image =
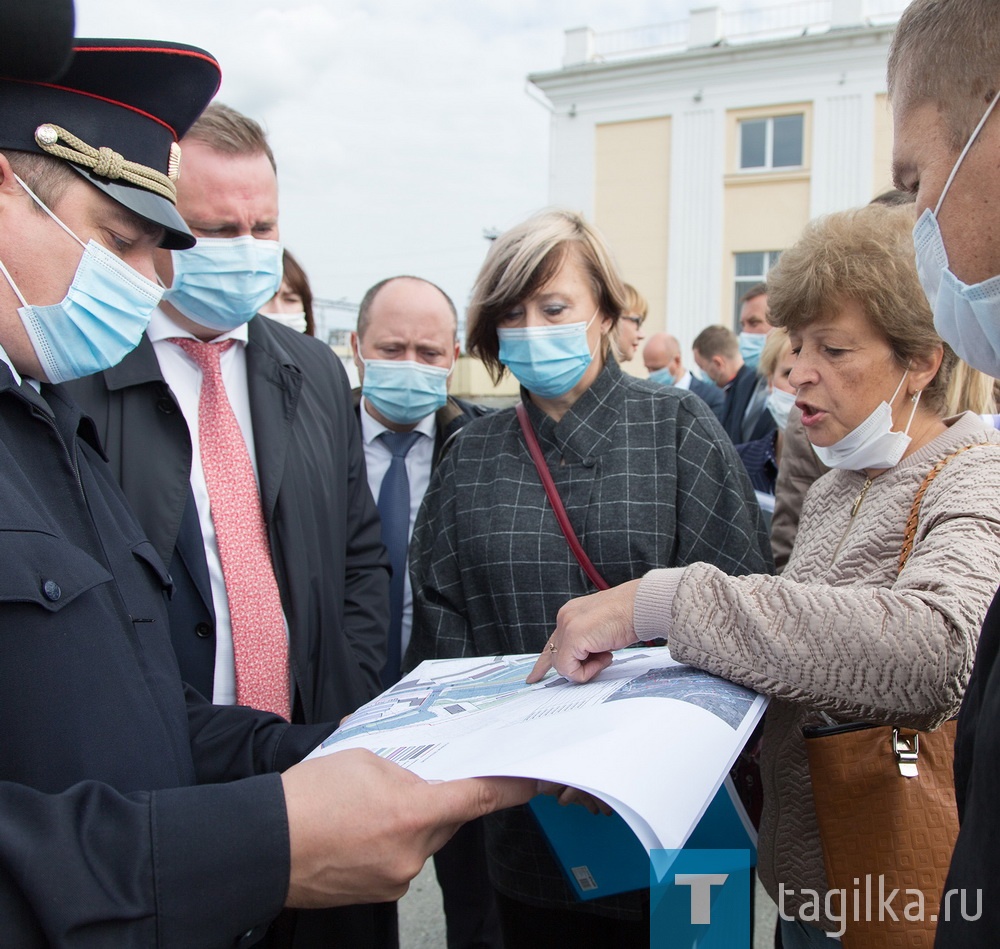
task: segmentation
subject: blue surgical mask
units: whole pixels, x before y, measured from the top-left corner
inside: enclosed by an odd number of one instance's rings
[[[182,314],[202,326],[221,332],[228,332],[248,322],[278,291],[283,276],[282,245],[277,241],[257,239],[251,236],[232,238],[199,238],[192,249],[172,252],[173,272],[172,286],[164,292],[164,300],[172,305]]]
[[[949,270],[949,263],[938,221],[941,206],[965,157],[1000,98],[999,92],[993,99],[957,160],[946,182],[934,211],[928,208],[922,213],[913,231],[917,268],[921,284],[933,311],[935,329],[960,357],[971,366],[994,377],[1000,377],[1000,275],[971,286],[966,284]]]
[[[498,329],[499,359],[528,391],[544,398],[554,398],[564,395],[576,386],[588,368],[594,355],[589,349],[587,332],[597,315],[599,308],[588,322]]]
[[[651,381],[666,386],[672,386],[676,382],[675,378],[668,368],[665,367],[649,373],[648,378]]]
[[[769,393],[765,404],[774,419],[777,426],[782,432],[786,429],[790,412],[796,401],[796,394],[773,387]]]
[[[738,336],[739,344],[739,349],[746,365],[751,369],[756,371],[761,353],[767,338],[767,334],[742,332]]]
[[[48,382],[59,383],[100,372],[116,365],[137,346],[162,295],[162,289],[92,239],[85,245],[33,192],[21,179],[16,179],[41,209],[84,249],[73,279],[63,300],[57,304],[45,306],[29,304],[2,263],[0,270],[22,305],[17,311]]]
[[[383,416],[390,421],[402,425],[415,424],[444,405],[447,400],[447,381],[453,368],[438,367],[412,361],[396,360],[366,360],[362,359],[364,370],[362,392],[366,400]]]

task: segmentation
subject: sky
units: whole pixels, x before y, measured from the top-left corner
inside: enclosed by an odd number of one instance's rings
[[[374,282],[398,274],[414,274],[439,284],[463,311],[488,245],[483,229],[506,229],[547,204],[549,114],[537,90],[528,91],[527,74],[561,67],[565,29],[588,26],[600,32],[682,20],[699,0],[463,0],[180,0],[123,4],[115,0],[76,0],[77,36],[150,38],[183,42],[210,50],[222,64],[223,82],[218,98],[264,124],[278,164],[281,240],[303,262],[316,297],[357,303]],[[734,0],[720,4],[727,10],[756,6],[755,0]]]

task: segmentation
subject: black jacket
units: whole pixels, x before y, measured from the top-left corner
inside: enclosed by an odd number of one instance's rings
[[[388,562],[381,540],[378,515],[367,484],[363,450],[352,411],[349,384],[341,363],[325,344],[259,316],[248,323],[247,380],[264,517],[267,524],[273,564],[290,635],[289,656],[293,680],[293,722],[336,722],[381,692],[377,673],[384,663],[388,615]],[[215,664],[215,617],[202,537],[189,481],[192,454],[188,425],[162,376],[152,343],[144,336],[138,348],[112,370],[65,385],[94,418],[113,469],[143,528],[169,569],[176,588],[169,604],[171,635],[183,679],[210,698]],[[272,930],[271,942],[297,948],[365,945],[371,949],[388,949],[396,945],[395,904],[372,905],[282,914],[280,937]]]
[[[0,363],[0,694],[0,726],[4,734],[0,772],[0,941],[11,946],[221,947],[247,944],[281,907],[288,885],[288,843],[282,791],[277,771],[290,766],[322,738],[329,726],[294,728],[266,712],[211,706],[193,691],[185,695],[169,640],[164,595],[169,580],[163,563],[132,516],[104,460],[92,425],[72,402],[48,386],[43,399],[27,386],[17,387],[6,365]],[[215,886],[219,879],[239,879],[236,887]]]
[[[775,429],[776,425],[772,415],[763,405],[750,430],[744,435],[743,428],[744,416],[761,380],[754,371],[744,364],[725,391],[725,404],[721,420],[723,427],[734,444],[757,440]]]
[[[349,385],[341,363],[325,344],[263,318],[250,321],[246,351],[248,388],[264,514],[270,538],[273,563],[290,632],[290,660],[295,688],[293,720],[312,722],[338,720],[379,693],[378,671],[383,664],[388,614],[388,563],[381,542],[377,511],[368,488],[361,442],[352,412]],[[66,385],[95,421],[114,472],[154,547],[169,567],[178,589],[171,603],[172,634],[184,678],[210,696],[215,656],[214,617],[201,536],[190,488],[191,444],[186,422],[162,376],[152,344],[147,337],[117,368]]]
[[[998,591],[984,621],[972,674],[959,716],[955,753],[956,795],[961,826],[938,915],[936,949],[995,949],[1000,933],[1000,781],[1000,666],[997,661],[1000,650],[1000,595]]]

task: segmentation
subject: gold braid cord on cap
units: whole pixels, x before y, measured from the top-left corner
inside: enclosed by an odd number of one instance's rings
[[[126,160],[121,154],[108,147],[94,148],[71,133],[57,125],[46,123],[38,127],[35,132],[36,143],[48,154],[85,167],[91,170],[99,177],[123,181],[156,194],[176,204],[176,185],[170,177],[150,167]],[[172,164],[178,164],[174,160],[174,145],[171,151]]]

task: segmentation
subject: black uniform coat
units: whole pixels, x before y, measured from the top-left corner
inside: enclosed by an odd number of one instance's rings
[[[264,517],[267,524],[275,572],[290,633],[290,658],[294,687],[293,720],[309,722],[338,720],[381,692],[377,675],[384,662],[388,612],[388,562],[381,541],[378,515],[368,487],[363,452],[345,371],[327,345],[259,316],[250,321],[246,350],[247,378]],[[210,696],[215,656],[214,616],[202,541],[190,486],[191,446],[187,424],[163,377],[151,342],[144,336],[138,348],[114,369],[66,385],[94,419],[114,472],[152,543],[169,568],[178,588],[171,605],[172,632],[184,679]]]
[[[17,386],[7,366],[0,361],[0,720],[0,944],[14,946],[218,947],[249,943],[282,905],[288,885],[288,839],[280,778],[269,772],[290,766],[320,740],[329,727],[293,728],[268,713],[210,705],[194,692],[184,693],[168,634],[164,594],[169,582],[163,563],[136,523],[100,452],[93,427],[61,393],[44,386],[44,400],[26,385]]]

